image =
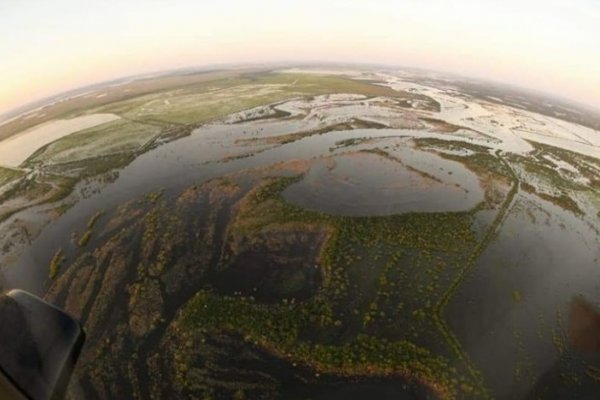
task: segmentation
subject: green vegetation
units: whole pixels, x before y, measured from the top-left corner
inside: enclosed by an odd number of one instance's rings
[[[405,108],[430,111],[435,112],[441,112],[441,106],[439,102],[433,98],[422,94],[410,93],[414,95],[412,98],[407,97],[398,99],[394,102],[399,106]]]
[[[565,193],[561,193],[560,196],[554,196],[547,193],[538,192],[535,187],[528,183],[522,181],[521,188],[527,192],[536,195],[542,199],[552,203],[566,210],[570,211],[576,215],[583,215],[585,214],[576,201],[571,198],[570,196]]]
[[[435,131],[449,133],[453,133],[461,129],[467,129],[460,126],[455,125],[439,119],[425,117],[421,117],[420,120],[425,122],[432,126]]]
[[[369,83],[340,76],[311,74],[275,73],[268,73],[246,74],[244,77],[251,80],[251,84],[278,84],[291,85],[293,92],[297,91],[309,96],[342,93],[361,94],[368,97],[383,96],[398,98],[411,98],[419,96],[408,92],[397,91],[388,87]]]
[[[26,165],[32,165],[36,163],[74,163],[84,160],[91,160],[120,153],[140,152],[154,141],[162,132],[162,127],[150,124],[137,123],[126,120],[116,120],[104,124],[71,134],[45,146],[39,150],[26,161]]]
[[[516,303],[521,303],[522,299],[522,298],[521,294],[519,290],[515,290],[514,292],[513,290],[513,299],[515,302]]]
[[[236,72],[211,72],[158,78],[154,81],[140,81],[126,85],[128,93],[117,90],[107,89],[106,100],[81,98],[67,101],[71,108],[65,108],[65,104],[57,104],[44,111],[48,115],[33,116],[28,119],[19,119],[1,128],[0,137],[7,137],[30,126],[52,119],[74,117],[85,114],[104,113],[114,113],[121,118],[64,137],[39,149],[24,163],[28,168],[44,170],[47,175],[40,178],[23,180],[1,196],[0,201],[24,197],[30,201],[20,203],[24,206],[6,210],[0,218],[4,219],[30,206],[63,199],[70,194],[78,181],[102,175],[126,166],[136,157],[163,142],[189,135],[192,130],[200,124],[221,118],[232,113],[293,98],[325,94],[344,93],[361,94],[368,97],[387,96],[402,99],[418,98],[422,101],[428,100],[427,96],[398,91],[382,86],[338,76],[262,72],[249,74]],[[272,139],[275,144],[285,144],[309,135],[323,133],[333,129],[378,128],[383,126],[374,122],[355,119],[349,123],[307,132],[301,132]],[[24,172],[2,168],[0,172],[0,186],[18,179]]]
[[[51,280],[55,278],[59,272],[62,266],[66,259],[63,253],[63,249],[58,249],[57,251],[51,260],[49,266],[49,277]]]
[[[304,229],[317,226],[328,231],[328,239],[318,262],[324,273],[322,289],[307,302],[286,301],[273,305],[258,304],[251,296],[219,296],[209,291],[200,292],[183,310],[183,323],[191,332],[203,328],[210,332],[233,331],[244,335],[245,339],[291,361],[307,365],[319,371],[344,375],[401,375],[417,378],[449,398],[459,393],[484,393],[480,379],[465,378],[464,374],[451,365],[461,364],[452,349],[433,356],[426,348],[443,348],[446,338],[437,326],[436,305],[443,298],[448,280],[461,271],[460,266],[467,261],[463,254],[470,254],[478,244],[471,229],[472,213],[409,214],[386,217],[336,217],[299,208],[284,201],[281,196],[282,190],[303,176],[268,179],[251,191],[241,203],[231,234],[244,237],[251,241],[258,235],[294,226]],[[341,345],[333,338],[346,337]]]
[[[560,190],[581,190],[585,188],[582,185],[577,183],[571,179],[566,179],[555,169],[544,165],[536,161],[536,159],[521,158],[517,156],[511,156],[517,164],[524,168],[525,171],[534,176],[542,182],[545,182],[549,185]]]
[[[88,230],[92,230],[97,222],[104,213],[103,211],[99,211],[93,215],[88,222],[87,226]]]
[[[407,341],[389,341],[363,334],[358,335],[354,340],[338,346],[298,341],[300,328],[299,324],[306,316],[298,306],[286,304],[268,309],[257,308],[255,303],[246,298],[217,297],[201,290],[186,307],[182,317],[182,324],[192,331],[219,332],[224,329],[231,329],[243,333],[245,341],[256,344],[278,355],[302,364],[311,366],[321,373],[362,376],[375,375],[402,375],[419,379],[439,390],[441,396],[449,396],[443,385],[449,383],[452,369],[443,358],[437,357]]]
[[[102,88],[102,96],[78,96],[46,106],[43,113],[36,113],[23,116],[0,126],[0,140],[4,139],[39,124],[56,119],[65,119],[91,113],[90,110],[111,104],[141,97],[150,94],[166,93],[177,89],[181,90],[206,85],[206,82],[237,76],[238,72],[213,70],[193,73],[173,73],[147,79],[138,79],[110,87]]]
[[[118,154],[103,156],[77,161],[45,165],[44,167],[56,175],[69,176],[76,180],[94,178],[106,174],[124,167],[133,161],[137,155],[132,153],[122,153]]]
[[[164,193],[164,190],[158,190],[147,194],[146,196],[146,200],[150,203],[154,204],[160,200]]]
[[[448,305],[497,234],[515,201],[519,188],[580,215],[584,214],[568,190],[594,190],[600,165],[592,159],[542,146],[530,158],[494,152],[488,147],[466,142],[417,137],[416,146],[462,164],[479,176],[487,200],[468,212],[415,213],[382,217],[353,217],[333,216],[297,207],[285,201],[281,193],[304,175],[287,176],[308,170],[310,162],[304,160],[287,169],[268,166],[192,186],[175,198],[159,190],[125,204],[112,214],[98,239],[63,273],[64,254],[60,248],[49,263],[54,299],[80,307],[92,334],[86,361],[82,364],[91,378],[86,384],[93,388],[125,371],[137,397],[151,398],[160,388],[138,383],[134,378],[174,379],[192,393],[205,382],[227,385],[232,398],[253,398],[245,384],[259,386],[263,383],[231,383],[219,363],[228,348],[218,348],[220,354],[205,353],[211,340],[230,340],[244,356],[258,348],[261,356],[274,356],[319,378],[320,374],[354,378],[400,377],[424,383],[442,398],[490,398],[482,376],[445,320]],[[73,134],[44,147],[30,158],[27,166],[39,169],[17,183],[1,200],[20,196],[31,203],[63,199],[79,180],[112,172],[159,143],[189,134],[194,127],[238,111],[292,98],[333,93],[358,93],[367,96],[389,96],[402,106],[413,107],[413,100],[436,108],[422,96],[340,77],[294,74],[232,74],[183,86],[129,96],[102,105],[89,112],[114,112],[123,119]],[[259,289],[269,285],[277,286],[277,295],[266,300],[251,289],[231,290],[229,275],[236,261],[262,263],[267,253],[282,272],[289,264],[300,269],[272,285],[281,275],[257,278]],[[241,139],[236,144],[280,145],[334,130],[383,127],[375,122],[357,119],[316,129],[266,138]],[[574,182],[543,154],[566,160],[586,175],[591,185]],[[90,217],[82,236],[73,235],[73,244],[85,249],[104,214],[101,210]],[[523,359],[524,343],[521,331],[513,330],[519,354],[514,373],[521,380],[531,366]],[[532,184],[518,181],[521,175],[539,177],[548,186],[556,187],[560,197],[538,192]],[[446,133],[462,128],[430,117],[422,121]],[[365,144],[371,138],[355,138],[337,141],[333,149]],[[522,293],[508,285],[505,302],[522,303]],[[403,163],[386,151],[375,147],[363,151]],[[0,169],[0,183],[18,179],[20,175]],[[435,175],[404,165],[424,178],[442,182]],[[298,295],[307,275],[311,277],[310,294]],[[161,354],[154,353],[156,344],[164,345]],[[256,119],[284,116],[277,112]],[[224,397],[210,390],[206,396]],[[255,152],[230,157],[250,157]]]
[[[530,175],[526,179],[535,181],[538,187],[548,187],[559,194],[552,194],[538,190],[532,185],[526,182],[521,181],[521,188],[525,191],[539,197],[579,216],[586,215],[574,197],[578,193],[592,193],[596,190],[595,186],[600,175],[600,163],[597,159],[552,146],[531,142],[530,143],[536,150],[531,157],[527,157],[511,154],[506,157],[514,166]],[[577,170],[581,175],[572,175],[572,172],[559,168],[544,156],[548,156],[567,163]],[[583,183],[576,179],[581,176],[588,179],[590,184]]]
[[[79,247],[85,247],[88,243],[92,236],[92,231],[88,229],[83,234],[79,239],[77,243]]]
[[[10,189],[0,194],[0,203],[18,199],[18,202],[14,202],[15,206],[6,208],[4,213],[0,214],[0,221],[3,221],[16,213],[29,207],[45,203],[52,203],[57,202],[65,198],[72,193],[76,181],[72,178],[51,174],[47,174],[32,178],[19,179]]]
[[[536,149],[536,159],[542,164],[548,161],[542,156],[546,154],[550,155],[569,164],[577,169],[579,173],[590,181],[590,187],[598,189],[600,188],[600,159],[573,152],[568,150],[553,146],[530,141],[529,143]]]
[[[5,185],[18,179],[24,175],[24,172],[20,170],[13,169],[2,167],[0,167],[0,188]]]
[[[291,113],[279,109],[274,106],[269,106],[266,110],[258,115],[252,117],[244,118],[235,121],[234,123],[255,122],[255,121],[275,119],[285,118],[291,116]]]
[[[79,105],[88,104],[85,114],[102,113],[114,113],[122,118],[80,131],[62,138],[39,149],[25,162],[26,166],[33,169],[42,168],[53,176],[49,179],[31,179],[21,182],[1,197],[0,201],[24,196],[31,200],[22,207],[9,210],[0,217],[4,219],[31,205],[60,200],[70,194],[78,180],[95,177],[128,165],[135,157],[162,142],[188,135],[199,124],[218,119],[235,112],[298,97],[337,93],[354,93],[369,96],[388,96],[402,98],[410,98],[416,95],[343,77],[299,74],[281,74],[265,72],[249,74],[231,73],[196,74],[186,77],[158,78],[156,84],[150,82],[129,84],[134,89],[131,94],[113,93],[109,90],[108,96],[112,101],[82,99],[68,111],[60,105],[50,107],[46,113],[54,118],[69,118],[84,114]],[[381,127],[380,124],[356,119],[351,123],[308,132],[303,132],[273,139],[278,144],[284,144],[309,135],[322,133],[334,129],[350,129],[354,127]],[[24,129],[34,122],[42,123],[48,118],[39,116],[30,120],[19,120],[4,127],[6,135],[19,127]],[[0,173],[0,186],[16,179],[24,174],[20,171],[1,168]],[[167,82],[174,86],[169,88]]]
[[[484,201],[479,208],[488,209],[495,209],[499,207],[504,207],[506,198],[512,198],[518,189],[518,177],[510,164],[505,158],[510,159],[510,156],[503,156],[499,150],[492,154],[490,149],[486,147],[470,143],[457,141],[445,141],[437,139],[424,138],[415,140],[417,147],[436,152],[440,157],[461,163],[479,177],[480,183],[485,192],[485,197]],[[437,149],[461,150],[461,146],[473,152],[472,154],[462,155],[449,154]],[[512,185],[510,192],[506,195],[500,187]]]
[[[460,151],[469,150],[478,153],[488,153],[491,148],[486,146],[476,144],[464,141],[450,140],[445,140],[434,138],[414,138],[413,140],[417,147],[427,149],[427,148],[438,149],[444,149],[456,151]]]
[[[488,153],[480,153],[479,152],[466,156],[456,156],[442,153],[439,155],[444,158],[460,162],[464,164],[479,176],[483,176],[492,174],[499,178],[509,179],[512,178],[513,174],[507,164],[499,161],[498,157]]]
[[[364,119],[356,118],[352,118],[350,121],[350,125],[351,125],[353,129],[383,129],[388,128],[388,126],[384,124],[374,121]]]
[[[462,269],[435,307],[435,320],[438,327],[445,337],[450,346],[452,347],[457,357],[462,360],[467,366],[469,372],[476,381],[482,382],[481,374],[472,365],[467,355],[463,350],[458,340],[448,327],[443,315],[452,297],[483,252],[492,241],[510,207],[519,187],[519,182],[516,176],[506,161],[500,157],[499,151],[496,156],[504,166],[512,178],[513,185],[492,223],[488,229],[484,237],[474,249],[467,261],[463,265]],[[468,165],[473,166],[470,162]]]
[[[363,137],[365,138],[351,138],[342,140],[335,142],[335,146],[333,149],[355,146],[369,141],[372,138],[368,137]]]
[[[337,93],[351,93],[369,96],[412,97],[410,93],[400,92],[386,87],[374,85],[342,77],[302,74],[273,73],[266,72],[262,73],[246,74],[202,83],[183,89],[150,94],[107,105],[95,110],[99,112],[110,112],[131,120],[143,123],[149,121],[176,124],[198,124],[221,118],[233,113],[298,97]]]
[[[52,186],[49,184],[41,180],[31,179],[24,179],[16,183],[10,190],[6,191],[0,195],[0,203],[7,201],[13,198],[20,197],[30,201],[35,201],[35,200],[45,196],[52,191]]]
[[[373,148],[361,150],[362,153],[368,153],[377,155],[402,164],[404,163],[399,159],[390,155],[389,153],[384,150],[380,148],[376,147],[377,148]]]
[[[537,193],[537,196],[556,205],[577,215],[585,215],[584,211],[579,207],[578,203],[565,193],[560,194],[560,196],[554,196],[544,193]]]
[[[285,201],[281,193],[304,175],[286,176],[291,171],[305,170],[282,167],[248,172],[254,187],[248,188],[249,181],[235,175],[209,181],[189,188],[174,200],[161,198],[162,191],[153,192],[123,208],[108,223],[111,232],[117,232],[100,251],[86,252],[88,258],[97,257],[94,263],[86,261],[80,265],[105,265],[105,254],[112,254],[110,268],[131,268],[131,274],[110,273],[116,276],[128,276],[131,311],[138,302],[144,306],[134,314],[125,314],[125,320],[141,335],[164,328],[174,336],[166,340],[177,348],[165,354],[180,387],[191,389],[211,381],[211,369],[219,363],[205,342],[226,336],[238,346],[254,348],[309,371],[318,379],[319,374],[358,378],[400,377],[421,382],[443,398],[490,398],[482,377],[445,321],[444,314],[451,299],[499,229],[519,187],[516,176],[501,154],[486,154],[484,158],[468,156],[462,162],[474,168],[484,168],[478,162],[495,163],[494,169],[509,175],[500,177],[514,184],[498,205],[495,217],[483,234],[476,234],[473,228],[479,208],[467,212],[415,213],[382,217],[353,217],[333,216],[297,207]],[[309,262],[311,271],[319,271],[320,277],[309,296],[295,298],[293,289],[303,282],[290,279],[283,296],[267,301],[251,290],[230,289],[219,278],[224,271],[230,271],[236,260],[251,261],[253,254],[273,254],[283,266],[294,257],[307,258],[303,245],[314,250]],[[189,297],[178,308],[173,321],[162,321],[160,306],[167,293],[162,290],[187,292]],[[97,345],[93,350],[105,357],[92,374],[96,378],[108,366],[112,367],[110,346]],[[100,214],[90,217],[88,229],[77,243],[83,248],[89,241]],[[228,381],[226,389],[252,396],[246,384]],[[190,212],[195,214],[201,203],[204,210],[202,218],[187,218]],[[107,302],[113,291],[108,292],[92,302]],[[193,290],[179,290],[191,279]],[[369,151],[382,156],[390,155],[378,148]],[[299,245],[299,257],[289,250]],[[68,292],[70,285],[65,278],[63,285]],[[110,336],[119,340],[122,334],[116,333]],[[230,213],[230,221],[219,220]],[[131,242],[139,243],[131,252]],[[217,226],[224,238],[218,239]],[[95,318],[103,320],[100,312]]]
[[[241,154],[231,155],[225,157],[220,160],[223,162],[227,162],[244,159],[247,158],[252,157],[262,152],[262,150],[260,151],[254,151],[242,153]]]
[[[523,191],[530,193],[536,193],[536,190],[534,186],[526,182],[520,182],[520,186]]]
[[[597,197],[600,186],[600,163],[598,159],[573,152],[553,146],[537,143],[529,142],[535,149],[533,156],[528,158],[515,155],[511,155],[511,161],[535,178],[538,187],[549,187],[552,194],[538,190],[532,185],[524,183],[522,187],[526,191],[533,194],[578,216],[584,216],[585,212],[576,200],[578,193],[591,195],[593,197]],[[567,163],[579,173],[559,168],[552,162],[547,157]],[[587,183],[578,178],[582,177],[587,179]]]
[[[370,126],[370,127],[377,126],[377,129],[381,128],[381,125],[374,123],[370,124],[364,121],[354,119],[350,121],[338,123],[310,130],[281,135],[265,137],[260,137],[245,139],[238,139],[235,144],[252,145],[262,144],[265,145],[281,145],[291,143],[293,142],[309,136],[325,134],[330,132],[357,129],[364,129]],[[349,142],[343,141],[342,145],[337,147],[342,147],[352,145],[349,143],[358,144],[359,139],[356,139],[356,142]],[[351,141],[355,139],[347,139]]]
[[[73,233],[73,240],[76,241],[77,245],[82,248],[86,246],[90,240],[93,234],[93,230],[98,221],[104,213],[104,211],[99,211],[90,217],[86,226],[86,231],[76,240],[76,233]]]
[[[58,216],[61,216],[65,214],[68,210],[72,208],[73,204],[74,203],[63,203],[54,209],[54,212],[56,212]]]

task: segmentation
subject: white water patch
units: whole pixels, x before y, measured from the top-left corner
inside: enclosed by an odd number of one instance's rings
[[[477,99],[460,97],[456,91],[443,87],[436,87],[416,83],[405,79],[408,75],[400,71],[375,71],[365,75],[365,70],[310,68],[303,69],[291,68],[279,72],[346,75],[356,79],[370,75],[372,79],[381,80],[387,86],[395,90],[416,93],[432,97],[440,103],[441,109],[440,113],[423,113],[450,123],[469,128],[494,138],[493,148],[505,151],[525,155],[535,150],[529,141],[546,144],[600,159],[600,131],[599,131],[560,119],[513,107],[504,101],[499,104]]]
[[[390,79],[387,85],[396,90],[408,90],[431,97],[440,103],[441,111],[433,114],[434,117],[455,125],[466,127],[485,134],[497,140],[493,147],[518,154],[526,154],[533,151],[533,147],[521,137],[511,130],[514,124],[511,113],[515,111],[509,107],[498,106],[473,100],[468,100],[448,94],[445,90],[405,82],[400,79]]]
[[[600,132],[574,123],[505,105],[501,105],[474,99],[464,99],[450,94],[446,90],[406,82],[399,78],[389,77],[387,81],[389,86],[397,90],[408,90],[430,96],[441,103],[441,112],[435,114],[436,118],[458,125],[468,127],[498,139],[501,143],[495,147],[510,152],[521,154],[529,153],[534,149],[527,140],[554,146],[586,155],[600,158]]]
[[[0,166],[17,167],[36,151],[42,147],[63,137],[82,130],[119,119],[119,116],[112,114],[94,114],[63,120],[55,120],[35,126],[0,142]]]
[[[331,94],[315,96],[310,99],[303,98],[291,100],[277,105],[274,107],[277,109],[288,113],[292,116],[309,116],[315,112],[315,110],[320,110],[324,108],[338,107],[342,106],[355,104],[366,99],[366,96],[354,94]]]

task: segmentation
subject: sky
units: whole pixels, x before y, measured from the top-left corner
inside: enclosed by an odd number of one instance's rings
[[[596,0],[454,0],[450,1],[438,0],[209,0],[0,0],[0,113],[47,96],[93,83],[136,74],[186,67],[225,63],[244,63],[288,61],[310,62],[315,61],[372,63],[419,67],[514,84],[573,99],[600,109],[600,2]]]

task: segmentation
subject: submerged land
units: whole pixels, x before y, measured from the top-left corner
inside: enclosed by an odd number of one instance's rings
[[[525,98],[471,87],[405,71],[348,69],[332,71],[288,69],[263,71],[233,70],[173,75],[115,85],[48,106],[0,126],[0,138],[37,132],[86,116],[111,115],[106,121],[40,143],[20,164],[0,167],[0,231],[3,287],[26,287],[82,320],[88,338],[69,391],[70,398],[343,399],[351,393],[357,398],[553,398],[566,392],[581,397],[600,390],[600,360],[594,304],[600,302],[600,137],[593,118],[547,106]]]

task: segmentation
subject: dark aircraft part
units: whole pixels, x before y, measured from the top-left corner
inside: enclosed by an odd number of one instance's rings
[[[79,323],[62,311],[46,303],[42,300],[26,292],[19,290],[13,290],[6,294],[0,295],[0,399],[18,400],[41,400],[58,399],[63,396],[75,363],[85,339],[83,329]]]

